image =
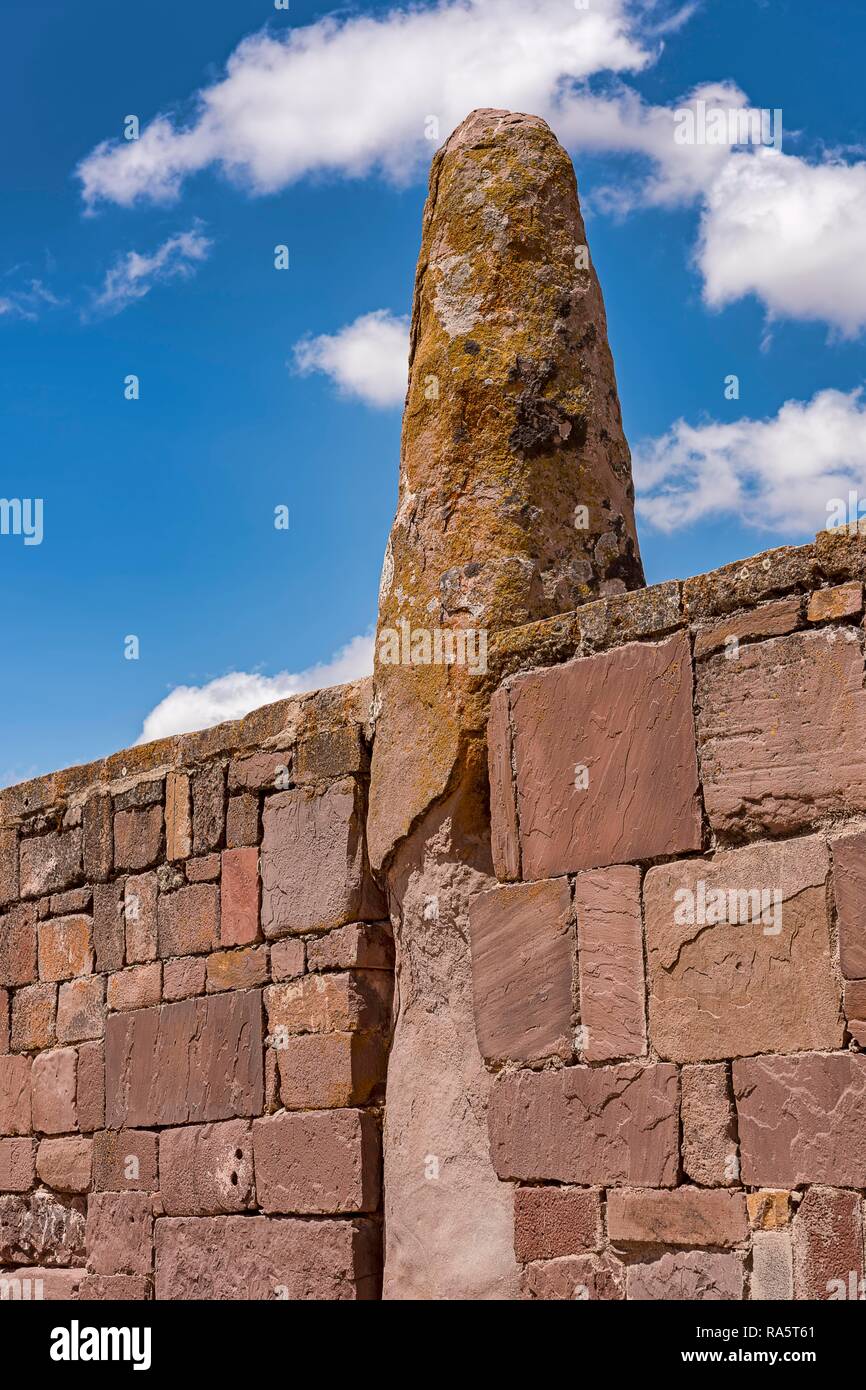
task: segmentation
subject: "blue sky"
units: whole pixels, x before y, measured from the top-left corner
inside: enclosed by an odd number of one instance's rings
[[[385,4],[332,7],[294,0],[288,12],[263,3],[41,4],[3,2],[0,93],[4,214],[0,228],[0,402],[4,423],[0,497],[44,500],[42,544],[0,534],[5,676],[0,693],[0,784],[105,754],[142,736],[203,725],[296,689],[349,678],[368,664],[379,569],[396,498],[403,346],[430,154],[424,121],[437,115],[441,141],[473,105],[505,105],[545,115],[574,158],[593,258],[602,281],[627,433],[636,456],[642,552],[649,582],[687,575],[782,542],[808,540],[824,522],[828,501],[855,488],[866,498],[866,409],[862,400],[866,314],[866,134],[861,75],[866,19],[860,0],[834,0],[832,12],[807,0],[703,0],[695,5],[593,0],[585,14],[567,0],[461,0],[400,10]],[[783,151],[676,144],[674,114],[702,100],[710,110],[782,109]],[[274,269],[274,246],[289,247],[290,269]],[[123,140],[126,116],[139,117],[139,140]],[[139,400],[123,397],[128,375],[139,377]],[[276,507],[289,507],[289,529],[274,528]],[[129,635],[139,638],[139,659],[123,656]],[[729,374],[739,377],[739,398],[724,396]]]

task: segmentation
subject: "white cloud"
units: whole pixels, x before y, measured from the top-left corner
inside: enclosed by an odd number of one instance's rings
[[[402,405],[407,387],[409,335],[409,318],[393,316],[388,310],[377,310],[361,316],[332,335],[323,335],[302,339],[294,348],[295,366],[302,375],[317,371],[329,376],[342,392],[380,408]]]
[[[255,673],[233,672],[200,686],[178,686],[145,717],[138,743],[210,727],[224,721],[238,719],[257,707],[294,695],[349,682],[373,673],[374,639],[370,634],[353,638],[327,662],[318,664],[298,673],[283,672],[273,676],[265,676]]]
[[[441,0],[435,5],[392,10],[379,17],[326,18],[276,37],[264,32],[245,39],[229,58],[224,79],[196,93],[189,122],[163,113],[144,128],[138,141],[101,142],[78,166],[84,198],[89,207],[104,199],[127,207],[142,198],[165,203],[176,198],[187,176],[213,165],[255,193],[273,192],[310,173],[331,171],[355,176],[378,171],[395,180],[406,179],[429,159],[434,144],[424,136],[429,116],[438,118],[440,141],[476,106],[503,106],[554,117],[571,85],[600,72],[636,71],[650,63],[654,49],[642,39],[631,0],[594,0],[590,8],[579,11],[570,0]]]
[[[810,536],[826,524],[831,499],[846,500],[853,489],[866,504],[866,402],[861,388],[847,393],[829,389],[818,392],[809,402],[787,401],[775,416],[764,420],[744,419],[728,424],[709,422],[694,427],[679,419],[664,436],[636,447],[633,457],[639,516],[654,528],[669,533],[709,517],[735,516],[743,524],[763,530]]]
[[[107,271],[101,292],[95,296],[92,307],[95,311],[110,314],[117,314],[130,304],[146,296],[155,284],[192,276],[200,263],[206,259],[213,243],[195,226],[190,230],[172,235],[150,255],[130,251]]]
[[[62,302],[39,279],[31,279],[24,288],[10,291],[0,298],[0,316],[8,316],[15,319],[33,322],[37,321],[43,309],[61,306]]]

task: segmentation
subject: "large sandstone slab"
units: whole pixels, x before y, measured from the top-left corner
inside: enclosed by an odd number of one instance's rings
[[[111,1016],[106,1024],[105,1051],[106,1085],[106,1124],[112,1129],[222,1120],[261,1113],[263,1102],[263,1043],[261,991],[253,990],[208,996]]]
[[[607,1061],[646,1054],[646,1006],[639,868],[627,865],[579,873],[575,886],[575,912],[577,923],[580,1006],[580,1044],[583,1060],[590,1062]]]
[[[687,634],[680,633],[659,644],[637,643],[516,679],[510,691],[523,878],[538,879],[573,871],[700,849],[701,823],[692,703],[692,668]],[[506,812],[494,806],[494,827]]]
[[[535,1060],[553,1056],[568,1059],[572,1054],[573,1014],[572,989],[574,938],[571,922],[571,890],[567,879],[495,888],[472,899],[469,915],[476,1030],[481,1053],[487,1060]]]
[[[221,1216],[198,1218],[165,1218],[156,1222],[156,1299],[281,1300],[348,1300],[377,1298],[380,1262],[378,1231],[369,1220],[309,1220],[286,1218]]]
[[[820,817],[866,811],[866,718],[862,634],[850,628],[829,628],[782,637],[741,649],[735,661],[718,655],[698,664],[697,686],[698,736],[706,810],[713,828],[723,836],[783,835],[812,827]]]
[[[253,1123],[253,1147],[258,1205],[267,1213],[328,1214],[375,1211],[379,1203],[381,1168],[381,1142],[377,1118],[369,1111],[350,1109],[280,1113],[260,1118]]]
[[[319,794],[303,786],[267,798],[263,815],[261,928],[269,939],[339,926],[351,921],[385,916],[384,906],[369,877],[365,851],[361,800],[356,781],[346,778]]]
[[[782,1052],[841,1047],[843,1039],[840,991],[834,970],[827,905],[828,850],[822,838],[814,837],[795,841],[751,846],[718,854],[711,860],[690,860],[658,866],[647,873],[644,894],[650,986],[650,1040],[661,1056],[679,1062],[711,1061],[763,1052]]]
[[[817,1185],[808,1190],[798,1208],[794,1223],[794,1277],[797,1298],[805,1300],[835,1300],[854,1297],[861,1301],[866,1288],[863,1283],[864,1271],[863,1229],[860,1194]]]
[[[866,980],[866,831],[833,840],[833,880],[837,912],[840,967],[845,980]]]
[[[727,1247],[745,1243],[749,1230],[745,1198],[742,1192],[682,1186],[671,1190],[613,1190],[607,1196],[607,1226],[610,1240],[617,1244],[658,1244],[662,1245]]]
[[[743,1257],[735,1253],[715,1253],[693,1250],[666,1253],[656,1261],[628,1266],[627,1275],[627,1298],[631,1301],[738,1301],[743,1298],[744,1278]]]
[[[787,1057],[752,1057],[733,1062],[733,1083],[737,1109],[742,1163],[742,1180],[745,1185],[790,1188],[802,1183],[817,1183],[840,1187],[866,1188],[866,1055],[847,1053],[830,1054],[810,1053]]]
[[[540,1073],[527,1071],[498,1077],[492,1093],[489,1117],[491,1151],[496,1171],[502,1179],[559,1181],[586,1185],[627,1183],[650,1187],[671,1186],[677,1181],[679,1114],[677,1069],[667,1063],[651,1065],[624,1064],[605,1067],[578,1066]]]

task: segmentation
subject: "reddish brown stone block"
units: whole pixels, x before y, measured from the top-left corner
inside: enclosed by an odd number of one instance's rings
[[[32,1072],[32,1122],[34,1131],[46,1134],[59,1134],[77,1129],[76,1096],[76,1052],[74,1048],[60,1048],[39,1054],[33,1061]]]
[[[243,790],[255,792],[262,791],[285,790],[288,785],[293,756],[288,749],[257,752],[232,759],[229,768],[228,784],[231,791]]]
[[[811,828],[825,817],[866,811],[866,763],[861,755],[866,735],[866,700],[860,633],[844,627],[798,633],[741,649],[736,662],[718,656],[699,664],[697,685],[698,733],[706,810],[713,827],[721,836],[743,838],[789,835]]]
[[[390,976],[380,971],[358,971],[323,975],[306,975],[297,980],[270,986],[265,992],[269,1031],[277,1043],[281,1034],[345,1032],[386,1029],[389,1023],[392,983]]]
[[[264,1299],[331,1301],[378,1298],[380,1255],[378,1232],[372,1222],[361,1220],[278,1220],[256,1216],[229,1216],[206,1218],[163,1218],[156,1223],[156,1299],[204,1299],[237,1300]]]
[[[72,829],[65,832],[59,831],[24,839],[20,842],[20,893],[22,897],[37,897],[44,894],[61,891],[74,885],[82,870],[82,833],[80,829]]]
[[[492,854],[496,877],[501,881],[512,881],[520,878],[520,846],[517,819],[516,790],[514,784],[512,761],[513,751],[509,694],[507,688],[500,686],[491,699],[487,733],[488,753],[488,771],[490,790]]]
[[[108,977],[107,986],[107,1002],[109,1009],[116,1011],[132,1010],[159,1004],[161,997],[161,965],[158,960],[151,963],[131,967]]]
[[[489,1112],[491,1154],[498,1177],[508,1180],[557,1181],[584,1185],[629,1183],[648,1186],[671,1186],[677,1181],[679,1112],[677,1068],[665,1063],[652,1065],[623,1064],[603,1067],[571,1067],[551,1072],[525,1072],[497,1077],[493,1088]]]
[[[169,772],[166,781],[166,806],[165,810],[166,830],[166,858],[170,861],[178,861],[188,857],[192,850],[192,829],[189,778],[184,772]]]
[[[92,903],[93,891],[90,886],[86,886],[66,891],[67,892],[52,895],[48,900],[48,913],[41,911],[45,901],[43,898],[38,906],[40,916],[60,917],[89,912]]]
[[[261,1113],[263,1097],[263,1045],[260,991],[249,991],[209,996],[110,1016],[105,1029],[107,1125],[111,1129],[220,1120]]]
[[[607,1194],[607,1227],[610,1240],[617,1244],[654,1244],[680,1246],[734,1246],[745,1242],[749,1232],[745,1199],[743,1193],[722,1189],[706,1189],[684,1186],[667,1191],[632,1191],[614,1190]]]
[[[163,842],[163,810],[161,805],[155,804],[140,809],[118,810],[114,817],[114,861],[117,869],[137,872],[149,868],[157,863],[161,857]]]
[[[24,1196],[12,1195],[0,1198],[0,1265],[67,1265],[83,1263],[85,1226],[84,1217],[79,1211],[57,1200],[52,1194],[41,1189]]]
[[[342,777],[360,773],[365,769],[365,757],[359,736],[360,731],[357,725],[346,727],[325,729],[299,741],[293,757],[293,775],[296,782],[324,782],[331,783]]]
[[[0,917],[0,984],[7,986],[16,986],[29,984],[37,979],[37,928],[35,907],[31,904],[22,904]]]
[[[577,876],[575,888],[580,994],[580,1047],[583,1060],[593,1063],[646,1054],[645,987],[640,892],[640,869],[627,865],[585,872]]]
[[[258,1204],[264,1212],[278,1213],[319,1214],[374,1211],[379,1203],[381,1141],[377,1119],[369,1112],[360,1110],[329,1110],[318,1112],[282,1113],[253,1121],[253,1144]]]
[[[220,938],[223,945],[245,945],[255,941],[259,935],[259,853],[257,848],[223,850],[222,857]]]
[[[31,1131],[32,1063],[30,1057],[14,1055],[0,1056],[0,1136],[27,1136]]]
[[[40,1142],[36,1167],[39,1178],[46,1186],[61,1192],[78,1193],[85,1192],[89,1189],[91,1178],[91,1140],[86,1138],[60,1138],[56,1139],[44,1139]]]
[[[708,1187],[723,1186],[739,1179],[739,1166],[733,1106],[729,1089],[728,1068],[722,1063],[709,1065],[684,1066],[681,1071],[682,1157],[684,1174],[696,1183]]]
[[[88,1272],[105,1275],[150,1275],[153,1265],[153,1225],[152,1198],[146,1193],[97,1193],[89,1195],[87,1210],[86,1236]]]
[[[597,1191],[577,1188],[540,1186],[515,1188],[514,1241],[516,1258],[524,1263],[586,1253],[599,1250],[603,1240],[600,1195]]]
[[[843,992],[843,1005],[848,1027],[854,1037],[860,1042],[862,1033],[866,1025],[866,980],[844,981]]]
[[[0,829],[0,909],[15,902],[19,895],[19,883],[18,870],[19,856],[17,831],[13,829]]]
[[[768,603],[728,617],[695,633],[694,658],[699,660],[723,649],[732,654],[727,659],[733,659],[741,642],[784,635],[799,627],[801,619],[801,598],[797,596]]]
[[[866,1055],[849,1053],[826,1054],[806,1053],[790,1057],[753,1057],[733,1062],[733,1083],[738,1115],[743,1183],[750,1186],[791,1187],[805,1183],[866,1188]]]
[[[193,821],[193,849],[196,854],[205,853],[219,848],[222,844],[224,824],[225,768],[215,761],[194,772],[192,779]]]
[[[100,972],[109,972],[122,969],[125,954],[124,881],[95,885],[93,896],[93,918],[92,929],[96,968]]]
[[[860,616],[863,608],[863,585],[855,580],[841,585],[817,590],[811,594],[808,605],[807,617],[810,622],[819,623]]]
[[[165,961],[163,967],[163,997],[165,1001],[176,1001],[204,993],[206,985],[206,977],[207,965],[205,957],[190,956]]]
[[[394,970],[394,948],[390,925],[386,923],[352,923],[310,940],[307,944],[308,970],[313,971],[355,969],[371,969]],[[302,942],[288,940],[275,944],[272,950],[272,962],[279,949],[283,960],[297,960],[290,952],[304,946]],[[292,976],[303,972],[303,963],[300,969],[289,969]]]
[[[176,892],[160,896],[158,910],[159,952],[161,956],[178,956],[210,951],[219,943],[219,890],[215,885],[199,884],[180,889]]]
[[[192,883],[205,882],[214,882],[220,878],[220,854],[208,854],[189,859],[185,866],[187,880]]]
[[[521,1297],[528,1300],[569,1301],[610,1301],[624,1299],[625,1270],[622,1265],[607,1255],[568,1256],[529,1264],[524,1271],[521,1283]]]
[[[80,1289],[84,1281],[84,1270],[72,1268],[23,1267],[17,1266],[14,1271],[2,1276],[9,1291],[6,1296],[14,1299],[70,1302],[80,1297]]]
[[[29,1138],[0,1138],[0,1193],[26,1192],[33,1186],[35,1178],[35,1142]]]
[[[120,1275],[85,1275],[81,1281],[78,1296],[79,1301],[109,1301],[113,1302],[146,1301],[151,1297],[151,1281],[143,1276]]]
[[[207,988],[209,992],[250,988],[267,983],[269,976],[268,949],[265,945],[242,949],[216,952],[207,957]]]
[[[257,845],[259,841],[259,797],[250,793],[243,793],[229,798],[226,821],[226,844],[228,848],[237,848]]]
[[[743,1299],[744,1281],[743,1257],[735,1253],[715,1253],[693,1250],[666,1254],[652,1262],[628,1266],[626,1278],[627,1298],[631,1301],[738,1301]]]
[[[63,983],[59,986],[57,1017],[57,1034],[59,1042],[66,1043],[83,1041],[102,1037],[105,1017],[105,1004],[104,999],[105,985],[103,976],[89,976]]]
[[[153,961],[157,955],[157,874],[152,872],[129,877],[125,884],[123,917],[125,926],[126,960],[129,965]]]
[[[263,816],[264,829],[261,861],[262,883],[262,927],[267,938],[328,929],[356,920],[377,919],[384,916],[384,906],[369,877],[364,846],[362,802],[359,789],[353,780],[345,779],[319,794],[303,787],[266,798]]]
[[[11,1040],[12,1050],[21,1051],[36,1050],[50,1047],[55,1040],[57,986],[51,983],[28,986],[16,991],[13,996]]]
[[[693,721],[691,657],[687,635],[682,632],[659,644],[633,644],[515,680],[510,690],[523,878],[542,879],[579,869],[599,867],[701,848],[701,819]]]
[[[384,1085],[387,1066],[387,1040],[379,1035],[366,1033],[328,1033],[291,1036],[273,1050],[279,1066],[280,1096],[283,1105],[290,1110],[324,1109],[366,1104]]]
[[[40,923],[38,929],[39,975],[41,979],[47,981],[61,981],[92,973],[91,918],[80,915],[48,920]]]
[[[846,980],[866,980],[866,831],[832,841],[833,879],[837,911],[840,966]]]
[[[0,1054],[8,1053],[10,1045],[10,995],[6,989],[0,988]]]
[[[572,989],[574,938],[571,917],[571,889],[567,879],[496,888],[475,897],[470,904],[469,917],[476,1034],[482,1056],[489,1060],[535,1060],[555,1056],[567,1060],[572,1054],[573,1016]]]
[[[843,1036],[839,991],[834,968],[827,907],[828,852],[823,838],[815,837],[789,842],[751,846],[718,854],[711,860],[692,860],[658,866],[647,873],[644,895],[650,985],[650,1039],[660,1056],[679,1062],[709,1061],[764,1052],[785,1052],[842,1046]]]
[[[854,1192],[815,1186],[808,1190],[793,1219],[795,1296],[802,1300],[835,1300],[853,1298],[861,1300],[866,1292],[864,1281],[864,1251],[860,1196]]]
[[[172,1216],[197,1216],[231,1214],[243,1211],[255,1206],[255,1189],[253,1175],[253,1141],[249,1120],[235,1120],[213,1125],[189,1126],[163,1131],[160,1136],[160,1193],[165,1214]]]
[[[305,948],[303,940],[299,939],[288,938],[280,941],[275,941],[270,949],[272,978],[276,981],[283,981],[295,978],[305,972]]]
[[[85,802],[83,813],[83,859],[85,876],[92,882],[104,881],[110,877],[113,867],[112,799],[109,794],[96,794]]]
[[[125,1192],[130,1191],[155,1192],[160,1186],[158,1164],[158,1137],[156,1133],[140,1130],[125,1129],[121,1130],[103,1130],[95,1134],[93,1140],[93,1181],[95,1191]]]
[[[104,1124],[105,1097],[104,1092],[104,1050],[102,1042],[91,1041],[83,1044],[78,1050],[77,1085],[77,1104],[79,1127],[82,1132],[91,1133],[101,1128]]]

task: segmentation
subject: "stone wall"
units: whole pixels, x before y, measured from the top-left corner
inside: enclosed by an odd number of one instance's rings
[[[266,707],[239,723],[150,745],[0,793],[0,1278],[5,1295],[98,1299],[377,1298],[381,1287],[381,1119],[391,1011],[393,944],[382,900],[369,875],[365,845],[370,682]]]
[[[814,545],[777,550],[703,576],[588,605],[577,613],[504,636],[498,657],[507,675],[493,699],[488,732],[493,849],[499,885],[475,897],[470,912],[476,1031],[487,1068],[496,1076],[489,1113],[490,1150],[499,1179],[514,1183],[514,1237],[525,1298],[814,1299],[864,1297],[863,1199],[866,1182],[866,768],[863,605],[866,535],[822,533]]]

